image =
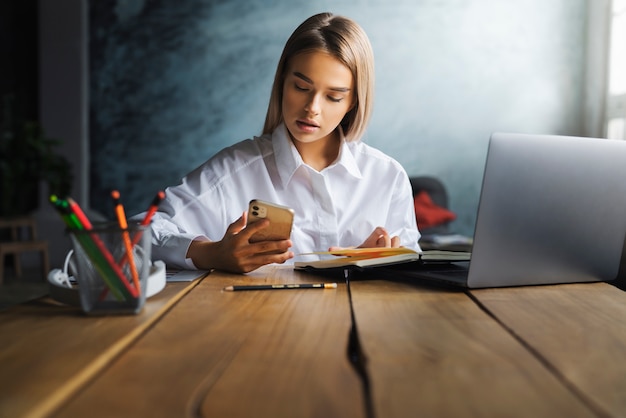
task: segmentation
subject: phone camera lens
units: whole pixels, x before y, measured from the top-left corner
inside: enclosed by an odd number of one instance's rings
[[[253,217],[254,216],[258,216],[258,212],[256,210],[252,212]]]

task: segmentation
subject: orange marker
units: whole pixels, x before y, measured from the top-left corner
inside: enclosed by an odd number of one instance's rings
[[[123,206],[120,201],[120,192],[114,189],[111,194],[114,200],[115,210],[120,228],[123,230],[123,238],[127,257],[130,267],[133,282],[138,293],[140,292],[140,284],[138,274],[135,263],[135,260],[133,256],[133,248],[128,230],[128,225]]]

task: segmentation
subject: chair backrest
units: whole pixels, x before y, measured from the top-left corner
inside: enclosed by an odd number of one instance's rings
[[[433,203],[443,208],[448,209],[448,194],[445,186],[438,178],[430,176],[416,176],[409,178],[412,188],[414,197],[422,191],[425,191],[429,196]],[[442,234],[449,233],[448,222],[442,224],[426,228],[418,226],[422,235]]]
[[[409,177],[413,192],[413,196],[416,196],[422,190],[426,191],[429,195],[434,203],[441,207],[448,208],[448,196],[447,191],[443,183],[437,178],[430,176],[418,176],[414,177]]]

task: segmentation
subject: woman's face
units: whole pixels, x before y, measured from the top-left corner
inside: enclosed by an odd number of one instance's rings
[[[352,72],[345,65],[331,55],[321,52],[311,52],[295,55],[289,62],[283,86],[282,108],[285,124],[290,133],[293,140],[308,143],[329,137],[342,120],[346,113],[351,109],[354,99]]]

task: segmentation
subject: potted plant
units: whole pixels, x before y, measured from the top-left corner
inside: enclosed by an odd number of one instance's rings
[[[39,188],[42,182],[47,183],[49,193],[67,197],[70,193],[73,177],[72,168],[68,160],[57,152],[57,148],[61,142],[55,139],[47,138],[40,123],[34,121],[20,120],[14,116],[12,96],[5,96],[3,102],[3,109],[0,127],[0,184],[2,188],[0,194],[0,217],[9,217],[30,214],[38,208]]]

